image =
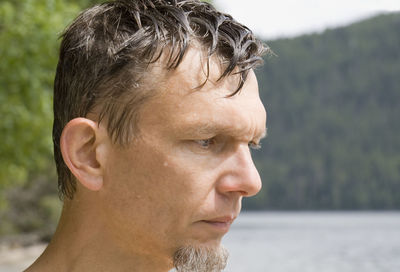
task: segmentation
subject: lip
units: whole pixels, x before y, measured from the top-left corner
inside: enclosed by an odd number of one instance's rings
[[[203,223],[204,223],[216,230],[220,232],[227,232],[232,224],[236,217],[230,216],[224,216],[222,217],[218,217],[210,219],[204,220],[199,221]]]

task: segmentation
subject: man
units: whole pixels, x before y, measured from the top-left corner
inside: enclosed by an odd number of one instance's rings
[[[264,48],[248,29],[235,21],[228,15],[217,12],[211,5],[196,0],[182,1],[152,0],[122,0],[102,4],[86,10],[68,27],[63,35],[54,89],[54,120],[53,137],[60,192],[64,198],[64,206],[58,228],[50,244],[42,255],[27,271],[167,271],[175,267],[177,271],[220,271],[226,266],[227,252],[220,244],[221,239],[239,213],[242,199],[256,194],[261,188],[260,178],[251,158],[250,148],[257,148],[265,132],[266,112],[259,98],[256,78],[251,68],[260,63]]]

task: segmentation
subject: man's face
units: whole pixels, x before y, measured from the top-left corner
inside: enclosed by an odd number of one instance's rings
[[[103,223],[115,241],[119,242],[122,247],[140,254],[150,254],[154,256],[170,256],[180,247],[189,245],[195,246],[218,247],[222,237],[228,230],[231,223],[237,216],[240,210],[242,197],[255,195],[261,189],[261,180],[251,158],[249,145],[257,144],[265,133],[266,112],[259,98],[256,78],[252,70],[241,91],[233,97],[227,97],[237,89],[238,76],[230,76],[223,80],[216,82],[221,72],[218,61],[212,58],[210,62],[210,79],[201,89],[195,89],[204,82],[205,76],[204,60],[200,50],[190,49],[179,67],[175,70],[167,72],[163,83],[155,82],[159,93],[146,102],[141,109],[138,126],[140,132],[130,145],[125,148],[115,146],[107,160],[107,166],[104,172],[104,186],[100,193],[103,200],[100,205],[107,221]]]

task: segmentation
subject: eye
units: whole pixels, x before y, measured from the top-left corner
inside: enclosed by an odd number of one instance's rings
[[[252,141],[253,142],[249,142],[248,145],[250,149],[257,150],[261,149],[261,143],[257,143]]]
[[[198,144],[201,148],[206,149],[210,147],[211,145],[215,143],[215,139],[214,138],[211,138],[207,139],[195,140],[194,142]]]

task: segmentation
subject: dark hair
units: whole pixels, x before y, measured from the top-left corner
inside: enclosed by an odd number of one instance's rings
[[[107,118],[107,130],[113,141],[122,145],[130,143],[136,128],[139,106],[156,91],[145,84],[150,73],[149,67],[163,55],[167,54],[166,70],[178,67],[191,42],[198,42],[210,56],[216,54],[225,67],[220,79],[234,72],[242,75],[237,89],[232,95],[236,94],[241,89],[249,70],[262,62],[262,55],[266,48],[252,33],[248,28],[235,21],[231,16],[217,11],[208,3],[196,0],[118,0],[97,5],[82,12],[63,33],[54,87],[54,118],[53,133],[54,153],[58,176],[60,195],[72,198],[76,188],[76,182],[63,160],[60,149],[60,136],[65,125],[73,118],[86,116],[96,108],[97,121]]]

